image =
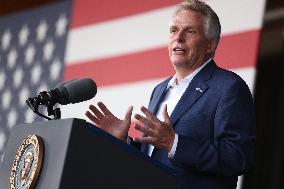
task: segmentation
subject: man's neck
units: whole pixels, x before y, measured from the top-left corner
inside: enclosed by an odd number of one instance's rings
[[[193,73],[198,69],[198,71],[200,71],[205,65],[206,64],[210,62],[213,58],[209,58],[208,60],[198,66],[194,67],[195,68],[186,69],[182,68],[184,69],[177,69],[176,67],[176,84],[179,84],[181,80]],[[201,69],[199,69],[200,67]]]

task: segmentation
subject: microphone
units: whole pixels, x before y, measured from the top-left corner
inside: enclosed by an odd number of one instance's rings
[[[88,78],[82,78],[82,79],[66,81],[63,82],[58,84],[53,90],[40,92],[37,97],[30,98],[26,100],[27,105],[36,113],[42,116],[42,114],[39,114],[38,109],[39,105],[46,105],[48,109],[49,112],[53,112],[53,106],[57,103],[61,104],[62,105],[66,105],[71,103],[73,104],[89,100],[95,96],[97,92],[97,88],[96,84],[92,79]],[[52,115],[54,114],[52,113],[48,113]]]
[[[45,91],[40,92],[37,97],[31,98],[34,100],[38,101],[40,105],[48,103],[54,104],[58,103],[62,105],[66,105],[71,103],[73,104],[81,102],[88,100],[92,98],[96,95],[97,91],[97,87],[95,82],[92,79],[88,78],[82,78],[82,79],[66,81],[58,84],[54,89],[47,92]]]
[[[71,103],[73,104],[88,100],[92,98],[96,95],[97,91],[97,87],[95,82],[92,79],[88,78],[82,78],[84,79],[75,80],[65,83],[63,88],[58,87],[58,90],[64,95],[62,95],[65,99],[67,102],[67,104]]]

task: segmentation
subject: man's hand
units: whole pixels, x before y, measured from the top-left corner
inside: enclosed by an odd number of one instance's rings
[[[96,126],[112,135],[117,138],[124,141],[127,139],[128,133],[129,127],[130,129],[132,110],[133,112],[133,106],[129,107],[126,113],[124,120],[121,120],[114,116],[102,102],[98,102],[98,106],[100,110],[95,107],[96,106],[90,105],[89,107],[89,111],[86,111],[85,115],[93,122]]]
[[[134,115],[136,119],[144,124],[144,126],[142,126],[135,124],[135,128],[145,134],[142,137],[134,138],[135,143],[136,142],[147,143],[151,144],[157,148],[162,149],[166,149],[169,153],[171,149],[174,141],[175,135],[171,121],[167,112],[167,107],[166,105],[163,111],[164,121],[165,122],[162,122],[152,113],[146,108],[145,107],[141,107],[141,111],[147,116],[145,117],[142,116],[138,114]]]

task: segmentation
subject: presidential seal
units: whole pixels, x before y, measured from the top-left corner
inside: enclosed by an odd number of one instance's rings
[[[43,157],[43,144],[42,140],[39,136],[33,135],[29,135],[22,143],[19,148],[15,157],[15,159],[12,168],[10,178],[10,189],[33,189],[37,181],[40,171],[42,163]]]

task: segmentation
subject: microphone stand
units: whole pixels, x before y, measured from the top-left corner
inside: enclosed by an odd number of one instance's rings
[[[53,120],[60,119],[61,117],[61,112],[60,108],[55,108],[54,110],[54,105],[56,104],[56,100],[51,100],[54,98],[50,98],[51,95],[55,95],[53,94],[48,93],[45,91],[41,92],[40,92],[37,97],[27,99],[26,102],[29,107],[33,110],[33,112],[44,118],[48,120]],[[39,112],[39,110],[38,110],[40,105],[44,105],[47,108],[48,116],[47,116]],[[51,117],[47,117],[49,116],[53,116]]]

